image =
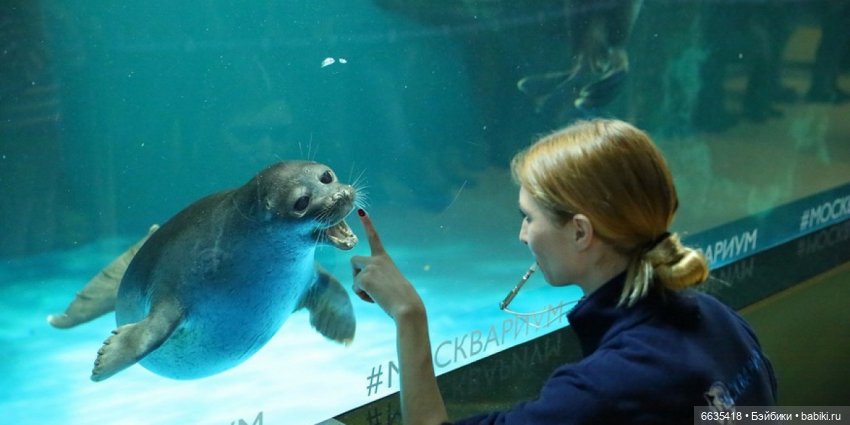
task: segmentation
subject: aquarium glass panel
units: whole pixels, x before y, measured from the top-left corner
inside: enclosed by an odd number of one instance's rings
[[[371,254],[355,208],[368,211],[388,252],[427,305],[436,373],[443,374],[568,325],[565,314],[583,294],[576,286],[553,287],[533,273],[505,313],[498,305],[535,261],[519,237],[518,189],[508,169],[512,156],[541,136],[582,119],[619,118],[646,130],[664,153],[675,178],[681,204],[672,230],[708,254],[715,267],[850,217],[850,2],[846,1],[490,0],[221,1],[189,2],[155,0],[134,2],[6,0],[0,10],[0,346],[0,411],[10,424],[315,424],[399,390],[394,323],[381,309],[352,293],[352,257]]]

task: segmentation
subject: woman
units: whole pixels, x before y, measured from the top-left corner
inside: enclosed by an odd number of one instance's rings
[[[559,366],[544,384],[537,399],[522,403],[505,412],[493,412],[454,423],[459,424],[652,424],[693,423],[693,406],[708,406],[716,410],[729,410],[737,406],[774,405],[776,384],[773,371],[750,327],[733,311],[706,294],[683,290],[703,282],[709,274],[703,254],[682,245],[677,235],[667,233],[679,203],[672,178],[663,157],[645,133],[622,121],[598,120],[577,124],[545,137],[514,158],[511,165],[515,180],[519,183],[519,207],[524,214],[519,239],[528,246],[547,282],[555,286],[578,284],[586,295],[567,316],[585,354],[581,362]],[[371,247],[371,257],[352,257],[355,293],[381,306],[396,323],[401,380],[402,414],[407,424],[442,424],[449,420],[434,376],[425,307],[413,286],[406,280],[385,251],[369,217],[359,210]]]

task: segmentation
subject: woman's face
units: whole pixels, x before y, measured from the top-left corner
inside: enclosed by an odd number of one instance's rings
[[[523,219],[519,236],[520,240],[528,246],[536,260],[540,271],[544,274],[546,281],[555,286],[560,286],[575,282],[575,262],[576,254],[571,237],[574,233],[571,222],[561,225],[553,221],[532,196],[525,189],[521,187],[519,195],[519,208],[523,215]]]

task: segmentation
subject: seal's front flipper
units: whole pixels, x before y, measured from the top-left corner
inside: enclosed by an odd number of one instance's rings
[[[310,311],[310,324],[324,336],[335,341],[348,345],[352,342],[355,333],[356,323],[351,302],[348,294],[339,281],[323,268],[317,265],[317,279],[304,295],[297,309],[305,307]]]
[[[128,266],[137,252],[150,236],[160,227],[154,224],[150,228],[147,235],[133,245],[107,266],[98,272],[76,296],[63,314],[55,315],[49,315],[47,319],[50,324],[57,328],[68,328],[94,319],[104,314],[114,310],[118,288]]]
[[[602,107],[612,102],[620,92],[624,84],[627,74],[627,69],[615,69],[610,72],[606,73],[601,79],[583,87],[573,104],[579,109],[589,109]]]
[[[126,368],[136,363],[164,343],[183,319],[183,310],[175,298],[157,301],[149,315],[144,319],[138,322],[121,326],[111,332],[114,334],[104,341],[103,345],[99,351],[92,372],[91,379],[96,382],[104,380]]]
[[[577,76],[577,69],[572,70],[549,72],[527,76],[521,79],[517,83],[517,89],[527,95],[532,101],[536,113],[541,113],[551,101],[553,96],[559,92],[568,91],[577,91],[579,86],[570,82]]]

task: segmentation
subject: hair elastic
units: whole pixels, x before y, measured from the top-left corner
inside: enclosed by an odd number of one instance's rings
[[[664,232],[655,239],[653,241],[651,245],[650,246],[650,250],[654,248],[672,235],[671,234],[670,232]]]

